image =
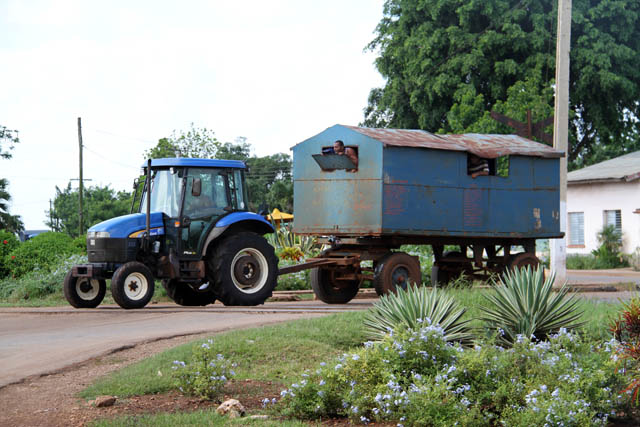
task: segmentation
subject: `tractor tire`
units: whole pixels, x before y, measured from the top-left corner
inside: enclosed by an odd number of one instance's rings
[[[319,267],[311,270],[310,276],[311,280],[311,286],[317,298],[328,304],[343,304],[347,303],[355,297],[358,292],[361,282],[358,280],[336,280],[335,275],[337,270]]]
[[[111,282],[111,289],[112,297],[119,306],[125,309],[136,309],[143,308],[152,298],[154,291],[154,278],[149,268],[145,265],[139,262],[134,261],[123,264],[114,273]]]
[[[217,245],[213,255],[209,260],[209,266],[214,285],[214,291],[218,300],[226,306],[252,306],[263,304],[267,298],[271,297],[274,289],[277,284],[278,270],[278,261],[273,248],[263,237],[255,233],[247,232],[242,232],[226,238]]]
[[[106,293],[106,281],[103,279],[92,279],[84,277],[73,277],[70,270],[65,277],[63,285],[63,292],[66,299],[70,305],[76,308],[95,308],[101,303]]]
[[[214,303],[216,299],[215,293],[213,291],[213,286],[210,282],[204,283],[207,285],[206,289],[198,290],[193,289],[189,284],[181,282],[175,279],[164,279],[162,284],[166,291],[168,296],[177,304],[183,306],[205,306]]]
[[[422,278],[419,259],[406,253],[400,252],[391,252],[379,260],[374,271],[373,285],[378,296],[386,295],[391,292],[395,293],[397,288],[401,288],[407,290],[408,285],[411,283],[419,285],[422,283]]]

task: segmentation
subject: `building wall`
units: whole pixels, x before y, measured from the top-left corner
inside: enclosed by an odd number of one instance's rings
[[[604,226],[604,210],[621,210],[621,222],[623,237],[623,253],[630,253],[640,246],[640,214],[633,212],[640,209],[640,181],[636,180],[632,182],[623,182],[592,184],[569,184],[567,191],[567,213],[584,212],[584,247],[573,247],[569,245],[569,234],[572,230],[567,230],[567,253],[589,253],[598,247],[597,234]],[[571,221],[567,220],[568,228]]]

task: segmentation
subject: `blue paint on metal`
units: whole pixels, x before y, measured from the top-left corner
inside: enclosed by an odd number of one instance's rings
[[[89,228],[88,232],[109,232],[111,238],[126,238],[131,234],[146,228],[146,215],[143,213],[135,213],[114,218],[104,221]],[[160,235],[164,234],[163,214],[160,212],[151,212],[150,219],[151,234],[156,234]]]
[[[348,127],[337,125],[293,147],[294,165],[294,231],[298,233],[352,236],[379,235],[459,236],[474,237],[532,237],[537,238],[559,236],[559,159],[528,154],[509,156],[509,172],[507,176],[479,176],[474,179],[467,172],[468,153],[464,151],[389,145]],[[337,139],[343,140],[346,146],[358,146],[359,168],[355,174],[340,170],[330,172],[322,171],[311,155],[322,153],[322,147],[329,146]],[[486,138],[483,144],[488,145],[491,138]]]
[[[218,227],[224,227],[243,221],[257,221],[264,224],[268,225],[271,230],[275,231],[272,225],[269,221],[265,220],[263,216],[250,212],[235,212],[225,216],[218,221],[215,226]]]
[[[236,160],[199,159],[193,158],[163,158],[159,159],[152,159],[152,168],[167,167],[201,167],[234,168],[246,169],[246,166],[244,162]],[[146,168],[147,164],[146,161],[141,167]]]

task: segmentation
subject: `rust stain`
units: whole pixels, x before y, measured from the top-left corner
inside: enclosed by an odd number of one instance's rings
[[[409,191],[409,189],[403,186],[389,186],[385,185],[384,188],[385,208],[384,215],[398,215],[404,213],[406,204],[406,196]]]
[[[463,191],[463,211],[464,209],[463,224],[465,228],[481,227],[482,223],[482,216],[483,212],[481,203],[482,199],[482,191],[484,190],[470,188]]]
[[[400,129],[383,129],[352,126],[344,126],[381,142],[386,146],[426,148],[455,151],[462,151],[469,152],[484,158],[495,158],[508,155],[518,155],[548,158],[557,158],[564,157],[564,153],[544,144],[539,143],[517,135],[479,134],[461,134],[437,135],[422,130]]]
[[[542,228],[540,210],[540,208],[534,208],[533,211],[533,216],[535,220],[535,229],[538,230]]]

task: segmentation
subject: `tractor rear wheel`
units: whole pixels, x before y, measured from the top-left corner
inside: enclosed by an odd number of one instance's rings
[[[252,306],[262,304],[272,295],[273,290],[277,284],[278,270],[278,260],[274,252],[274,248],[261,236],[255,233],[243,232],[227,237],[219,243],[209,261],[209,267],[215,285],[214,290],[217,298],[225,305]]]
[[[213,289],[213,285],[211,282],[207,282],[199,286],[197,291],[187,283],[180,282],[176,279],[164,279],[162,284],[166,291],[168,296],[176,303],[183,306],[203,306],[214,303],[216,299]]]
[[[154,278],[149,268],[145,265],[139,262],[134,261],[123,264],[114,273],[111,282],[111,291],[113,298],[118,305],[126,309],[134,309],[143,308],[152,298],[154,291]]]
[[[66,299],[74,308],[95,308],[101,303],[106,293],[106,281],[103,279],[95,279],[84,277],[73,277],[70,270],[65,277],[63,287],[63,292]]]

